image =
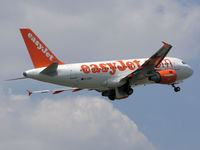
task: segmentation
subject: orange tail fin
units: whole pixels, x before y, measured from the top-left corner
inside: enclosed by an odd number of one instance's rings
[[[64,63],[57,59],[55,56],[45,45],[31,30],[32,29],[26,28],[21,28],[20,30],[23,38],[25,42],[26,46],[28,50],[34,66],[35,68],[46,67],[50,65],[50,64],[54,62],[58,62],[60,64],[58,65],[64,64]]]

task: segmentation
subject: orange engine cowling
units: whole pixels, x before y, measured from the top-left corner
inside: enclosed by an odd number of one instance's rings
[[[177,78],[177,74],[175,70],[171,69],[167,69],[169,70],[164,70],[156,71],[156,73],[148,78],[150,79],[148,80],[153,81],[157,83],[166,84],[171,84],[175,82]]]

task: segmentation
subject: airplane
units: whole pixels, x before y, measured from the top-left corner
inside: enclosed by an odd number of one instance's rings
[[[106,96],[111,100],[120,100],[128,97],[134,92],[132,88],[139,85],[154,84],[158,84],[171,85],[174,89],[175,92],[179,92],[181,88],[174,85],[181,83],[185,79],[192,76],[193,72],[192,68],[182,60],[178,58],[170,57],[166,57],[166,56],[172,47],[171,45],[164,42],[162,47],[154,54],[149,58],[132,59],[124,60],[118,60],[95,62],[90,62],[70,64],[65,63],[59,60],[47,47],[29,28],[21,28],[20,30],[28,51],[32,60],[35,69],[28,70],[23,73],[24,77],[16,79],[22,79],[29,78],[41,81],[55,84],[68,87],[63,89],[50,90],[28,91],[29,96],[34,93],[49,93],[56,94],[60,93],[64,91],[69,91],[76,92],[84,89],[91,90],[95,90],[101,92],[102,96]]]

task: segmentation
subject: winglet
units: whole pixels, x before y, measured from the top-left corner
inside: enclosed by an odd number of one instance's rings
[[[29,96],[33,95],[31,94],[33,93],[29,90],[27,90]]]
[[[169,44],[163,41],[161,42],[164,44],[164,48],[168,48],[167,47]]]

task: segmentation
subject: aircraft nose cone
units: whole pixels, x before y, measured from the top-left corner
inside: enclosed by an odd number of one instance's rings
[[[194,72],[192,68],[188,65],[187,68],[186,74],[187,78],[193,75],[193,71]]]

